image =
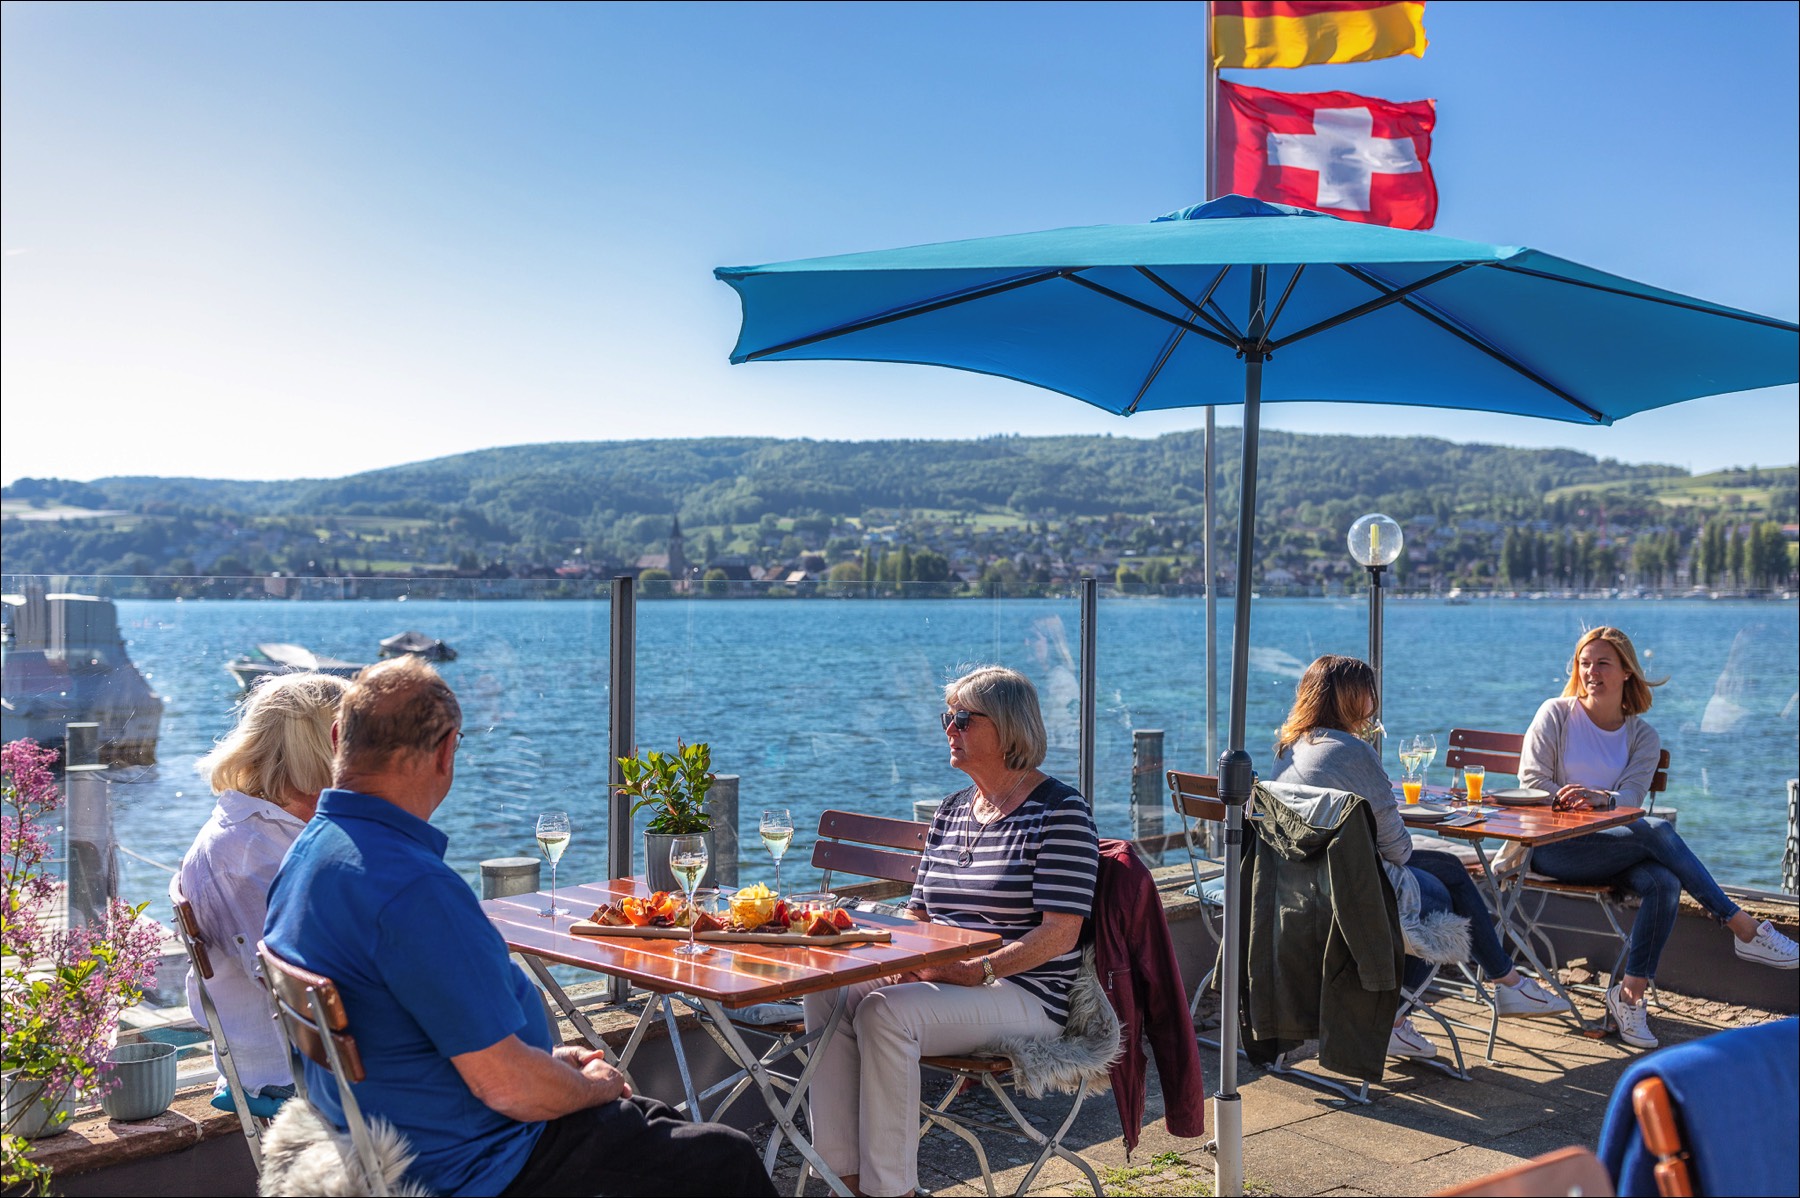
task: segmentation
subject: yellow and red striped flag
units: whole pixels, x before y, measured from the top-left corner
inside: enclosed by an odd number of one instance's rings
[[[1213,8],[1212,51],[1216,68],[1289,68],[1315,64],[1367,61],[1406,54],[1422,57],[1428,45],[1423,24],[1424,0],[1214,0]]]

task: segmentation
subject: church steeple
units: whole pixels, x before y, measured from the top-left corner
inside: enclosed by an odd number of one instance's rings
[[[681,531],[678,515],[673,518],[668,541],[668,568],[671,578],[678,581],[686,578],[689,571],[684,550],[684,537]]]

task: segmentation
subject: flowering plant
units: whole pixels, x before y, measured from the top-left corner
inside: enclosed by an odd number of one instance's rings
[[[105,919],[63,930],[54,914],[61,887],[43,868],[52,851],[42,820],[59,806],[61,797],[51,768],[57,753],[25,738],[0,748],[0,859],[4,880],[0,925],[5,960],[0,980],[5,1026],[3,1061],[7,1087],[35,1083],[43,1107],[53,1110],[79,1087],[92,1097],[106,1087],[105,1060],[120,1011],[137,1003],[152,980],[161,942],[155,922],[144,917],[145,903],[134,907],[113,898]],[[50,1172],[29,1159],[26,1141],[13,1130],[35,1103],[8,1101],[3,1137],[3,1185],[29,1186],[45,1193]]]

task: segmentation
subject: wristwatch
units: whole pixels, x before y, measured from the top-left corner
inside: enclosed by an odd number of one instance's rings
[[[992,985],[996,983],[997,979],[990,957],[984,956],[980,961],[983,973],[983,985]]]

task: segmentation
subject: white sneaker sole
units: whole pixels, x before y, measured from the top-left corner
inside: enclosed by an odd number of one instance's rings
[[[1784,971],[1792,971],[1800,968],[1800,958],[1772,958],[1753,953],[1739,950],[1735,955],[1741,960]]]

